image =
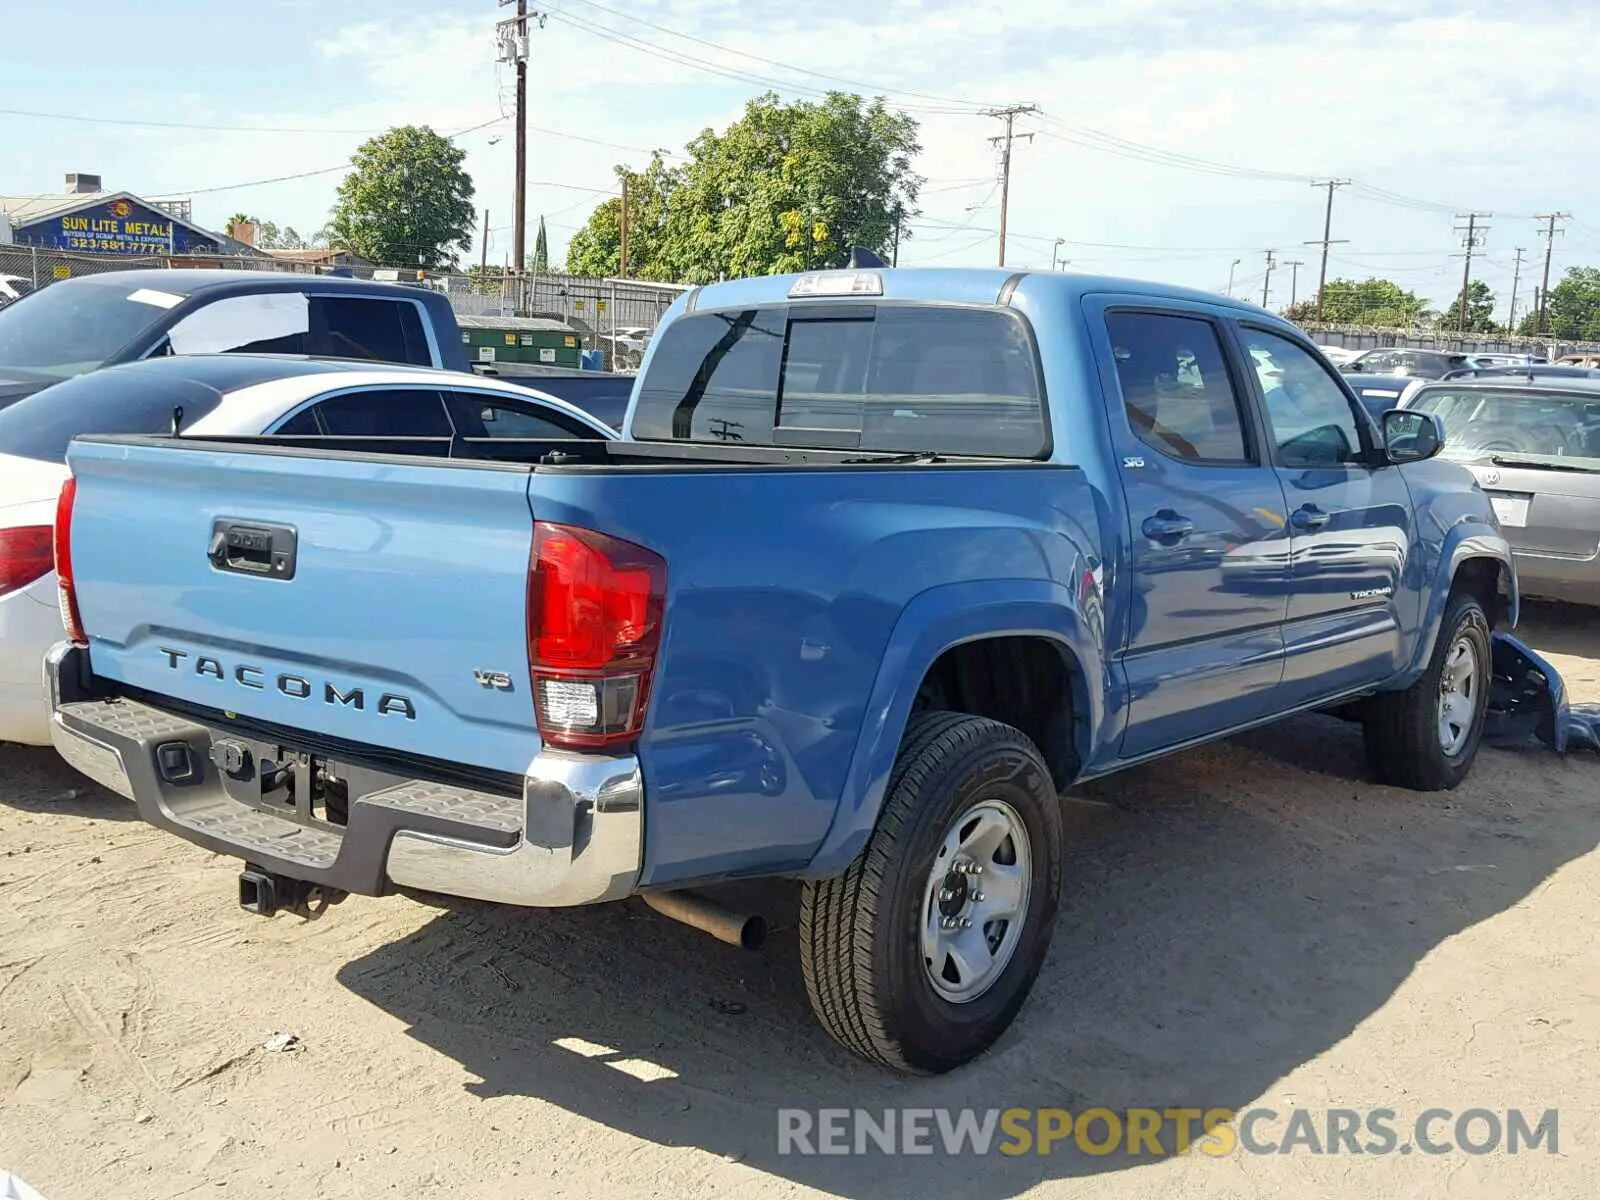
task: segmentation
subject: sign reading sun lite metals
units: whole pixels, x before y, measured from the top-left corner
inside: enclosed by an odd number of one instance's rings
[[[218,252],[217,242],[198,236],[197,231],[177,221],[167,214],[129,199],[120,197],[99,204],[55,215],[15,227],[14,238],[17,244],[93,253],[121,253],[143,255]]]

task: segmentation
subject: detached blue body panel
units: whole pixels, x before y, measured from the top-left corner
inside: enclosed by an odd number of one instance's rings
[[[1267,444],[1250,461],[1212,467],[1161,454],[1133,430],[1123,400],[1106,314],[1127,309],[1191,318],[1214,327],[1256,436],[1264,426],[1262,394],[1241,340],[1247,327],[1312,346],[1282,319],[1224,297],[1132,281],[991,271],[882,271],[883,302],[1010,306],[1033,330],[1047,399],[1050,452],[1045,460],[764,466],[675,459],[522,470],[420,460],[413,464],[103,443],[75,447],[82,534],[74,554],[96,672],[162,694],[198,700],[213,680],[174,681],[158,645],[249,657],[263,666],[418,697],[414,723],[254,694],[252,716],[485,768],[519,771],[539,746],[525,684],[525,573],[533,519],[589,527],[657,551],[668,563],[665,631],[638,753],[645,791],[644,887],[750,875],[830,875],[845,869],[873,830],[905,726],[930,668],[951,648],[996,637],[1037,639],[1070,669],[1072,778],[1088,778],[1295,712],[1411,684],[1425,667],[1452,584],[1468,569],[1507,626],[1517,617],[1510,553],[1487,500],[1466,471],[1436,459],[1399,467],[1377,460],[1317,471],[1276,466]],[[211,577],[199,549],[212,517],[233,513],[301,528],[301,573],[276,596],[262,581]],[[789,305],[790,277],[717,284],[682,297],[667,315]],[[519,686],[504,695],[474,685],[474,668],[512,672]],[[657,334],[640,371],[647,382],[664,337]],[[1345,389],[1354,417],[1375,440],[1371,419]],[[1190,524],[1177,538],[1160,532],[1169,516]],[[623,427],[629,438],[640,399],[637,385]]]

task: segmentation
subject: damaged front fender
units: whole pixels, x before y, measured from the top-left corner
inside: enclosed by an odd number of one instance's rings
[[[1512,635],[1496,631],[1492,637],[1493,683],[1487,709],[1483,739],[1490,744],[1510,747],[1522,745],[1534,737],[1562,756],[1572,750],[1589,750],[1600,754],[1600,705],[1570,706],[1561,674],[1552,664]]]

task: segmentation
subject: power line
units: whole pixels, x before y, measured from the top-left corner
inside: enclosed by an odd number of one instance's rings
[[[1327,267],[1330,245],[1346,243],[1348,239],[1331,239],[1332,208],[1335,191],[1340,187],[1349,185],[1351,181],[1339,179],[1329,179],[1325,181],[1313,181],[1312,187],[1326,187],[1327,193],[1323,238],[1319,241],[1307,241],[1306,245],[1319,245],[1322,251],[1318,285],[1316,319],[1320,324],[1323,320]]]
[[[1267,308],[1272,274],[1277,265],[1275,258],[1275,250],[1269,248],[1265,253],[1265,263],[1266,263],[1262,293],[1261,308]]]
[[[1457,227],[1456,232],[1464,233],[1464,262],[1462,288],[1459,307],[1459,329],[1464,333],[1468,331],[1468,307],[1472,260],[1474,251],[1482,242],[1477,221],[1493,217],[1492,213],[1470,212],[1458,215],[1458,219],[1465,219],[1468,223],[1464,231]]]
[[[887,95],[901,95],[964,109],[977,110],[982,106],[968,101],[900,89],[888,88],[832,75],[757,55],[666,27],[633,14],[623,12],[591,0],[576,0],[581,4],[638,25],[718,51],[795,73],[844,85],[854,89]]]
[[[1521,271],[1525,249],[1518,246],[1515,250],[1515,263],[1509,312],[1507,322],[1508,331],[1515,334],[1515,318]]]
[[[556,21],[585,31],[603,39],[635,49],[670,62],[747,84],[753,83],[776,91],[794,93],[820,98],[828,94],[829,89],[778,79],[741,68],[712,63],[697,57],[621,31],[617,29],[560,12],[553,12],[548,15]],[[960,107],[940,107],[924,104],[899,104],[900,109],[939,115],[976,115],[977,109],[963,101]],[[740,53],[725,47],[715,47],[730,54]]]
[[[998,265],[1004,267],[1006,259],[1006,239],[1009,199],[1013,141],[1015,137],[1022,137],[1032,141],[1033,133],[1018,134],[1014,132],[1015,119],[1019,116],[1039,112],[1037,106],[1031,105],[1014,105],[1003,108],[985,110],[983,115],[1001,119],[1006,128],[1003,135],[990,139],[991,143],[1001,146],[1001,196]]]
[[[1548,222],[1543,235],[1546,243],[1542,281],[1537,309],[1536,334],[1541,335],[1546,331],[1550,271],[1554,240],[1561,231],[1557,229],[1557,222],[1570,219],[1571,213],[1554,212],[1546,214],[1537,214],[1534,219]]]

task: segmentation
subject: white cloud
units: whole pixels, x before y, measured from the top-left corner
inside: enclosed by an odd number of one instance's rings
[[[615,161],[643,162],[650,147],[679,148],[707,124],[725,124],[760,87],[630,49],[573,23],[613,27],[729,73],[791,79],[801,90],[830,82],[666,36],[642,20],[827,75],[972,102],[1035,101],[1054,119],[1217,162],[1299,174],[1351,176],[1394,192],[1494,212],[1484,269],[1503,293],[1514,245],[1536,246],[1531,213],[1580,207],[1595,190],[1590,124],[1600,89],[1583,55],[1571,53],[1572,11],[1540,0],[1511,9],[1397,0],[1287,0],[1252,8],[1222,0],[1133,0],[1101,5],[1043,0],[890,0],[870,6],[825,0],[803,7],[752,0],[662,0],[629,4],[627,22],[574,0],[560,0],[547,27],[532,33],[531,124],[635,149],[630,152],[538,132],[530,136],[531,179],[607,188]],[[1071,239],[1066,255],[1089,268],[1219,286],[1237,256],[1241,281],[1259,273],[1264,249],[1311,262],[1321,223],[1321,195],[1302,182],[1268,182],[1181,171],[1059,140],[1062,130],[1028,118],[1018,125],[1042,135],[1016,148],[1010,261],[1047,265],[1055,237]],[[493,22],[507,11],[464,1],[442,13],[327,29],[316,41],[313,66],[347,72],[359,103],[322,106],[287,74],[282,94],[236,122],[348,130],[423,120],[442,130],[460,129],[509,111],[511,71],[494,63]],[[932,181],[902,262],[990,263],[996,207],[966,211],[986,196],[995,166],[993,119],[937,112],[943,101],[898,96],[924,122],[922,170]],[[1334,274],[1368,265],[1445,299],[1458,284],[1450,215],[1382,204],[1351,189],[1338,195]],[[196,134],[152,164],[144,139],[116,168],[119,179],[153,178],[149,192],[294,173],[345,161],[360,136]],[[307,229],[322,223],[339,174],[195,199],[213,221],[240,207]],[[509,124],[464,138],[481,206],[491,209],[492,258],[508,250],[512,151]],[[548,213],[556,255],[597,196],[542,184],[530,188],[529,221]],[[1585,243],[1577,230],[1557,251],[1581,261]],[[1086,242],[1176,249],[1123,251]]]

